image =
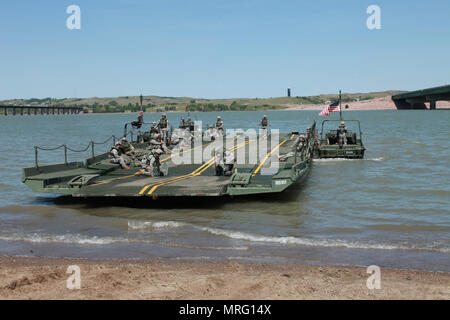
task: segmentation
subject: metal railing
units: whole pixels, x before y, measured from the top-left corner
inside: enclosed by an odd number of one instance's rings
[[[68,165],[68,156],[67,152],[70,151],[75,153],[79,153],[89,151],[87,150],[91,149],[91,154],[92,158],[95,158],[95,146],[98,145],[104,145],[110,141],[111,139],[113,147],[116,143],[116,136],[112,135],[102,142],[98,142],[90,141],[88,145],[85,148],[81,149],[74,149],[70,147],[69,147],[65,144],[56,147],[50,148],[46,148],[38,146],[34,146],[35,154],[35,167],[39,169],[39,150],[42,151],[54,151],[63,148],[64,152],[64,164]]]

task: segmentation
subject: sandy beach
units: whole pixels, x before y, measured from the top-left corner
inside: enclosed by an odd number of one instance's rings
[[[385,97],[374,99],[354,102],[342,103],[343,109],[347,111],[356,110],[397,110],[395,105],[390,96]],[[302,105],[288,106],[286,110],[323,110],[328,105],[317,105],[309,104],[307,105]],[[437,109],[442,108],[450,108],[450,102],[446,101],[438,101],[436,105]],[[344,109],[345,105],[349,105],[348,109]]]
[[[450,273],[403,270],[381,268],[381,289],[369,290],[366,285],[368,276],[366,267],[322,267],[293,264],[273,264],[222,262],[173,262],[151,261],[95,261],[91,260],[0,257],[0,299],[201,299],[367,299],[450,299]],[[71,275],[65,272],[70,265],[78,265],[81,271],[81,289],[68,290],[66,284],[67,278]]]

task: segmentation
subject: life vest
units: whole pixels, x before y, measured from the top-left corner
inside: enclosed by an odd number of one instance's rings
[[[168,124],[167,118],[163,119],[165,118],[161,118],[159,121],[159,127],[163,129],[166,128],[167,128]]]

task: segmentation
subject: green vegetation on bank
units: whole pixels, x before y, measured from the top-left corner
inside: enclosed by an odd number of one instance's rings
[[[187,105],[190,111],[206,112],[229,111],[247,111],[270,110],[277,110],[284,109],[290,106],[298,105],[325,104],[332,102],[338,99],[338,94],[323,94],[314,96],[279,97],[273,98],[256,98],[252,99],[248,98],[220,99],[196,99],[189,97],[170,97],[148,96],[143,96],[143,109],[147,112],[185,111]],[[26,99],[17,99],[0,101],[0,104],[7,105],[41,105],[75,107],[82,107],[85,112],[103,113],[120,112],[136,112],[140,110],[140,101],[139,96],[123,96],[112,98],[70,98],[58,99],[49,97],[41,99],[36,98]],[[383,92],[361,93],[343,93],[341,102],[346,103],[385,97],[400,93],[402,91],[385,91]]]

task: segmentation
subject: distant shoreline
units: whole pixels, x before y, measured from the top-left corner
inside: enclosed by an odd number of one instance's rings
[[[332,101],[336,101],[337,96],[327,95],[319,95],[321,96],[303,97],[284,97],[261,99],[221,99],[213,100],[182,98],[158,97],[144,97],[142,109],[147,113],[158,113],[209,112],[252,111],[275,111],[298,110],[314,110],[319,112],[327,107]],[[82,108],[85,114],[90,114],[94,113],[103,114],[123,114],[125,113],[136,114],[141,108],[137,97],[119,97],[117,98],[96,98],[51,100],[49,105],[44,104],[44,106],[58,106]],[[388,92],[382,93],[373,93],[372,96],[360,94],[348,94],[342,97],[342,102],[341,104],[343,111],[380,110],[398,110],[390,95],[384,95]],[[436,108],[441,110],[450,109],[450,101],[437,101]],[[7,103],[3,102],[4,105],[12,104],[19,105],[27,104],[27,100],[11,100]],[[33,104],[28,107],[33,108]],[[35,103],[43,101],[40,100]]]

